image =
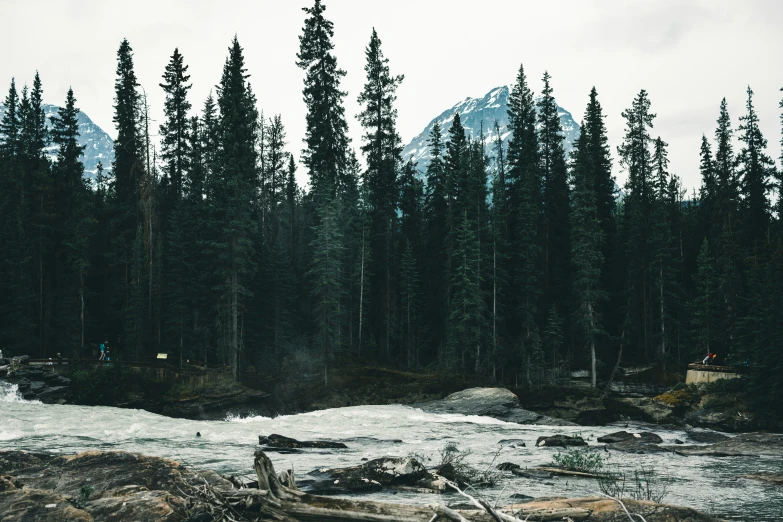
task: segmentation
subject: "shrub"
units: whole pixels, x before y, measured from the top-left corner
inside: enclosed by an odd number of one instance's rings
[[[597,480],[600,490],[605,494],[615,498],[630,498],[636,500],[646,500],[661,503],[668,493],[668,486],[666,482],[649,468],[642,466],[629,473],[618,472],[602,473]]]
[[[673,386],[671,390],[672,391],[676,391],[681,390],[686,388],[687,386],[686,384],[682,382],[679,382]]]
[[[562,468],[573,471],[588,473],[599,473],[603,467],[604,463],[604,458],[599,454],[589,450],[571,449],[565,453],[559,452],[553,456],[553,465]]]
[[[461,451],[455,443],[448,443],[439,451],[441,460],[440,464],[435,467],[435,472],[439,475],[463,487],[470,485],[477,486],[477,485],[492,486],[497,484],[502,474],[493,469],[495,458],[485,470],[480,470],[464,462],[467,457],[471,454],[471,450]],[[495,454],[496,459],[499,452]]]

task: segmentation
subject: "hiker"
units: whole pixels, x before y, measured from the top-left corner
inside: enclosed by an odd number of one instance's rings
[[[100,353],[99,361],[100,360],[104,360],[106,353],[106,346],[105,342],[102,342],[99,347]]]
[[[707,356],[703,359],[702,364],[704,365],[708,365],[713,356],[714,355],[710,352],[708,352]]]

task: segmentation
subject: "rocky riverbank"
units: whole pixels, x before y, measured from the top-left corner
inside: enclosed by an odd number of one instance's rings
[[[613,521],[625,516],[624,509],[642,516],[649,522],[709,522],[716,520],[692,509],[641,501],[623,500],[624,507],[614,500],[592,498],[574,499],[538,499],[522,504],[493,509],[480,506],[480,502],[464,506],[466,498],[456,493],[422,498],[421,503],[395,504],[359,500],[355,495],[351,500],[312,495],[299,490],[292,474],[285,472],[278,476],[267,457],[257,450],[254,465],[258,480],[255,484],[244,485],[235,478],[221,476],[211,471],[197,471],[170,460],[122,452],[88,452],[66,456],[3,450],[0,454],[0,517],[5,521],[24,521],[53,522],[65,520],[84,522],[149,522],[163,520],[171,522],[212,522],[220,520],[279,520],[283,521],[314,520],[326,522],[398,520],[404,522],[425,522],[433,519],[434,514],[445,520],[450,518],[481,522],[494,520],[488,509],[507,521],[513,512],[519,520],[562,520]],[[397,468],[368,465],[351,475],[358,481],[373,481],[384,487],[377,478],[392,482]],[[344,476],[350,475],[346,470],[331,470]],[[412,470],[422,475],[426,470]]]
[[[109,368],[95,368],[76,382],[61,367],[24,365],[24,355],[18,368],[5,378],[17,386],[25,399],[60,404],[106,405],[142,409],[171,417],[201,420],[221,420],[229,416],[272,416],[348,406],[396,404],[411,405],[432,413],[456,413],[488,416],[510,422],[545,425],[599,425],[628,420],[683,427],[699,427],[728,432],[745,432],[759,430],[782,431],[783,427],[780,417],[757,414],[748,407],[740,381],[730,384],[667,387],[661,384],[673,378],[658,376],[650,371],[629,374],[626,379],[613,382],[606,393],[577,382],[564,386],[525,389],[477,388],[470,383],[433,374],[409,372],[383,368],[348,366],[334,369],[329,387],[324,386],[322,379],[304,372],[288,375],[293,369],[281,369],[283,377],[276,381],[260,378],[247,383],[252,387],[227,379],[199,386],[165,385],[141,382]],[[8,373],[10,361],[0,361],[0,380]]]

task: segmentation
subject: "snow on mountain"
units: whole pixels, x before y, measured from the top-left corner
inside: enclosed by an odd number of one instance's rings
[[[85,113],[80,111],[77,118],[80,133],[79,144],[85,147],[82,158],[84,165],[84,176],[94,181],[97,171],[97,165],[100,160],[105,170],[110,170],[114,158],[113,141],[109,135],[89,118]],[[43,108],[46,118],[47,128],[52,129],[50,117],[57,115],[59,107],[44,103]],[[57,158],[57,146],[52,143],[47,148],[47,154],[52,161]],[[5,106],[0,105],[0,120],[5,114]]]
[[[412,158],[417,161],[419,170],[424,172],[431,159],[427,141],[430,133],[436,121],[440,123],[444,137],[451,126],[455,113],[459,113],[461,121],[469,136],[474,137],[479,135],[482,122],[484,131],[487,151],[492,158],[494,154],[490,148],[496,137],[494,125],[498,122],[503,142],[506,146],[510,135],[508,128],[507,104],[510,91],[510,86],[502,86],[493,89],[482,98],[467,98],[442,113],[428,124],[423,131],[410,142],[403,150],[403,156],[405,160]],[[558,106],[558,112],[564,135],[564,147],[567,154],[571,151],[573,143],[578,136],[580,131],[579,126],[568,111]]]

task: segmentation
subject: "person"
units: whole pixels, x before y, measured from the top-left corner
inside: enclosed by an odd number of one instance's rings
[[[58,366],[62,367],[62,357],[60,352],[57,353]]]
[[[715,353],[712,354],[712,360],[711,358],[710,364],[717,364],[716,357],[717,359],[717,354]]]
[[[710,352],[708,352],[707,356],[703,359],[702,364],[707,366],[712,358],[712,353]]]
[[[99,360],[104,360],[106,353],[106,345],[103,341],[99,346],[100,354]]]
[[[197,432],[196,435],[197,439],[199,437],[201,437],[201,436],[200,432]]]
[[[106,366],[108,366],[110,361],[110,352],[108,348],[106,348],[105,355]]]

